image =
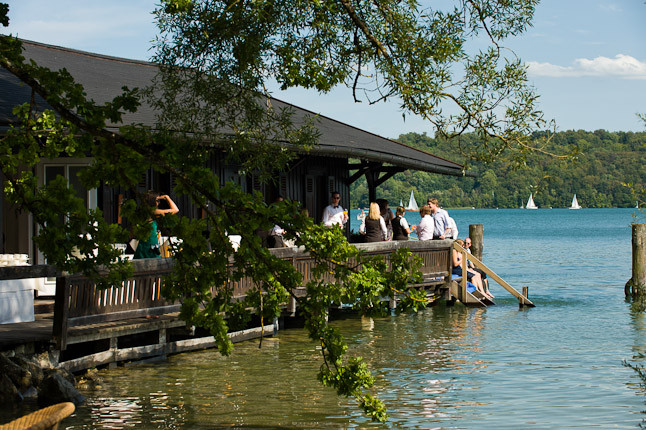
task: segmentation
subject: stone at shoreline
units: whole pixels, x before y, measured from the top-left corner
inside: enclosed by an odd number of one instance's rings
[[[31,376],[31,386],[38,387],[42,381],[44,377],[44,373],[39,364],[36,360],[26,357],[19,355],[10,358],[10,360],[22,368],[30,372]]]
[[[58,363],[60,352],[58,351],[48,351],[50,352],[45,352],[32,356],[33,360],[37,362],[41,369],[48,369],[55,368]]]
[[[9,405],[21,402],[23,398],[11,380],[6,374],[2,373],[0,376],[0,405]]]
[[[92,368],[87,370],[85,374],[78,380],[77,386],[87,388],[96,388],[100,387],[103,383],[103,378],[99,374],[98,370],[96,368]]]
[[[14,386],[21,392],[27,390],[32,384],[32,374],[27,370],[18,365],[5,356],[4,354],[0,353],[0,372],[8,377],[12,381]]]
[[[80,394],[75,388],[72,383],[63,376],[62,372],[50,372],[45,378],[41,384],[38,395],[38,404],[42,407],[62,402],[71,402],[78,406],[85,401],[85,397]]]

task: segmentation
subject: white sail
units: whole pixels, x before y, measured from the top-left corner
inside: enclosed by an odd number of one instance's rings
[[[581,209],[581,207],[578,202],[576,196],[576,194],[574,194],[572,202],[570,207],[568,208],[571,209]]]
[[[418,205],[415,199],[413,190],[412,189],[408,205],[405,209],[408,210],[414,211],[418,211],[419,209]]]
[[[535,204],[533,198],[533,196],[530,192],[530,196],[527,203],[525,207],[527,209],[538,209],[538,208]]]

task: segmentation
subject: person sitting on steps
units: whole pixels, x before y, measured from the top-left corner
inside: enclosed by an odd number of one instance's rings
[[[473,283],[477,290],[485,297],[493,300],[494,296],[486,291],[483,285],[481,277],[479,273],[468,269],[466,275],[469,282]],[[462,264],[462,253],[454,249],[452,261],[453,265],[452,274],[458,276],[463,277]],[[464,248],[464,243],[461,239],[457,239],[455,242]]]

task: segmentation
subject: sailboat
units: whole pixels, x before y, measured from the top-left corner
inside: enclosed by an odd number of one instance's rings
[[[411,211],[417,211],[420,209],[419,208],[414,196],[414,192],[415,191],[411,190],[410,198],[408,204],[408,206],[404,209]]]
[[[534,202],[532,193],[530,193],[530,196],[527,203],[525,207],[527,209],[538,209]]]
[[[571,205],[569,208],[570,209],[581,209],[581,207],[578,202],[576,196],[576,194],[574,194]]]

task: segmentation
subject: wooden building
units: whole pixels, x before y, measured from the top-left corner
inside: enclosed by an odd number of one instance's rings
[[[339,190],[343,207],[350,207],[349,194],[350,184],[362,176],[366,176],[371,200],[375,200],[377,187],[394,174],[409,169],[448,175],[463,176],[463,166],[428,153],[323,116],[318,116],[319,144],[293,161],[287,171],[277,172],[274,184],[262,184],[253,174],[241,176],[236,166],[226,164],[224,154],[214,154],[210,162],[222,181],[235,181],[248,191],[259,190],[269,203],[277,195],[302,202],[316,221],[320,221],[323,208],[328,204],[331,190]],[[83,86],[89,98],[98,103],[107,102],[120,93],[122,86],[144,88],[151,83],[158,70],[155,64],[85,52],[23,40],[24,57],[53,70],[64,68]],[[35,228],[29,214],[16,212],[3,200],[0,210],[0,222],[2,226],[0,253],[27,253],[33,264],[44,264],[43,258],[37,252],[31,239]],[[15,120],[11,112],[13,107],[31,100],[32,90],[5,69],[0,69],[0,134]],[[63,158],[43,161],[37,167],[37,175],[43,183],[59,175],[65,176],[73,184],[76,180],[76,173],[92,161],[84,158]],[[81,194],[85,199],[89,208],[101,208],[108,222],[116,222],[121,191],[104,186],[94,190],[82,190]],[[189,199],[172,195],[173,178],[168,174],[155,174],[151,171],[141,182],[140,188],[169,192],[180,208],[182,215],[199,216]],[[143,104],[136,113],[124,115],[123,123],[138,123],[152,126],[155,122],[155,111]],[[278,108],[289,106],[293,109],[295,122],[317,114],[275,99],[271,102]],[[41,109],[46,104],[36,96],[36,102]],[[116,132],[119,128],[115,125],[111,128]],[[349,159],[360,161],[350,163]]]

